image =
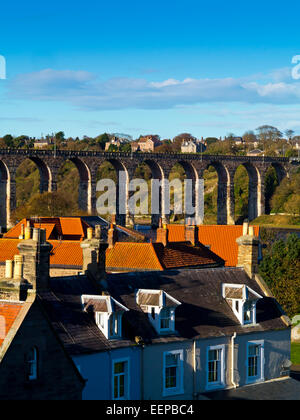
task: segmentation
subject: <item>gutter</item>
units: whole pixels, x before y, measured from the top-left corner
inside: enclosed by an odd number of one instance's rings
[[[234,355],[234,341],[237,335],[236,332],[235,332],[231,338],[231,382],[234,388],[237,388],[237,385],[234,380],[234,371],[235,363],[234,365],[235,360]]]

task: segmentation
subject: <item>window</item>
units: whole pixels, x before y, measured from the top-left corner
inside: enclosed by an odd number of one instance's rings
[[[115,361],[113,364],[113,399],[118,400],[122,400],[129,399],[129,379],[128,375],[129,369],[128,370],[129,360],[121,360],[119,361]]]
[[[248,344],[247,373],[248,383],[250,382],[254,382],[263,380],[263,342],[253,342]]]
[[[38,359],[37,348],[35,347],[33,347],[29,352],[27,356],[27,376],[28,380],[36,380],[38,376]]]
[[[116,313],[112,313],[112,314],[110,317],[110,336],[113,337],[118,337],[120,334],[120,327],[119,323],[120,319]]]
[[[163,379],[164,383],[163,390],[163,396],[179,394],[183,393],[183,351],[175,351],[173,352],[164,353],[164,372]]]
[[[254,319],[254,311],[253,307],[252,302],[246,302],[244,305],[244,324],[249,324],[253,323]]]
[[[105,319],[106,317],[104,313],[96,312],[95,317],[96,315],[96,324],[102,329],[106,328],[105,327]]]
[[[207,385],[209,388],[223,386],[224,378],[224,346],[219,346],[217,347],[212,347],[208,348],[207,357]]]
[[[171,312],[169,308],[165,308],[161,310],[160,317],[160,329],[169,330],[171,325]]]
[[[151,309],[151,315],[153,320],[155,320],[156,315],[155,314],[155,309],[153,306]]]

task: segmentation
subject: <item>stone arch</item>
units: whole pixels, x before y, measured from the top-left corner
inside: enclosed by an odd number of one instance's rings
[[[218,177],[218,183],[217,206],[217,224],[234,224],[234,220],[232,218],[232,213],[231,208],[234,201],[233,178],[230,173],[229,169],[221,162],[218,160],[213,160],[208,162],[204,168],[204,169],[208,169],[210,165],[216,170]]]
[[[35,163],[39,171],[40,177],[40,193],[46,192],[49,191],[49,187],[51,180],[51,171],[49,167],[46,162],[39,158],[35,157],[30,157],[26,158]]]
[[[91,172],[87,164],[82,160],[76,157],[68,159],[75,165],[77,169],[79,174],[79,178],[78,199],[78,205],[79,209],[88,213],[91,213],[92,209],[91,208],[91,197],[92,193],[91,188]]]
[[[264,206],[266,214],[269,214],[271,210],[271,199],[274,193],[276,188],[288,174],[287,170],[286,170],[285,166],[278,162],[273,161],[268,164],[265,168],[264,173],[264,185],[265,189]]]
[[[105,159],[101,159],[98,163],[96,173],[105,162],[107,162],[112,165],[116,173],[116,204],[115,215],[116,223],[123,226],[126,225],[126,221],[128,214],[128,192],[129,176],[129,172],[126,165],[121,159],[117,159],[112,157],[109,157]],[[96,199],[94,202],[95,210],[97,212],[96,205]],[[98,181],[100,180],[96,174],[97,180]],[[94,194],[96,195],[96,190]]]
[[[143,163],[147,165],[150,169],[152,174],[151,187],[151,199],[153,199],[153,194],[155,186],[154,180],[158,180],[160,182],[160,186],[158,192],[158,204],[157,202],[158,211],[154,213],[151,212],[151,224],[153,228],[159,227],[159,221],[161,217],[166,224],[169,220],[168,216],[165,210],[165,203],[163,198],[164,194],[164,189],[165,187],[163,181],[168,178],[168,173],[167,168],[163,168],[160,163],[152,159],[147,159],[147,158],[140,161],[139,164]],[[151,201],[151,205],[153,204]]]
[[[78,157],[66,156],[65,159],[56,160],[52,162],[52,165],[50,165],[50,176],[48,186],[48,191],[51,192],[59,190],[58,183],[61,169],[69,162],[72,163],[77,170],[78,176],[78,199],[77,201],[79,209],[84,212],[91,213],[91,198],[92,194],[91,187],[91,172],[89,167],[87,163],[82,159]],[[75,184],[77,188],[77,181]]]
[[[188,200],[185,199],[185,203],[189,203],[186,209],[183,206],[183,211],[185,220],[190,218],[197,219],[197,223],[203,223],[202,217],[200,221],[199,204],[199,200],[205,198],[200,196],[199,191],[197,187],[198,186],[199,176],[197,171],[192,162],[184,160],[179,160],[175,162],[170,170],[170,175],[176,165],[180,165],[184,172],[185,180],[191,181],[190,185],[187,185],[186,193],[191,195]],[[184,190],[184,188],[181,189]]]
[[[248,176],[248,220],[253,220],[261,215],[262,211],[260,207],[261,199],[261,175],[259,170],[256,166],[249,162],[244,162],[239,165],[235,170],[235,174],[237,169],[242,166],[246,169]]]
[[[42,193],[48,191],[51,177],[51,173],[49,165],[42,159],[36,156],[32,156],[28,153],[24,153],[12,162],[13,161],[8,162],[9,172],[9,183],[8,187],[9,195],[9,205],[7,206],[10,217],[8,218],[10,227],[11,224],[11,213],[19,207],[27,203],[30,198],[36,193]],[[20,176],[20,171],[22,171],[25,176],[26,173],[27,179],[22,178],[24,183],[17,182]],[[33,174],[38,173],[38,178]]]

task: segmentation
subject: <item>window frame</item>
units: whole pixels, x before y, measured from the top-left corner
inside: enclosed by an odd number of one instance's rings
[[[116,339],[121,338],[122,334],[122,316],[121,314],[116,312],[112,312],[108,319],[108,335],[109,339]],[[116,333],[115,327],[117,327],[117,331]]]
[[[206,356],[206,389],[208,390],[213,389],[224,388],[225,384],[225,344],[221,344],[223,345],[219,345],[209,346],[207,347]],[[218,381],[213,382],[209,382],[209,351],[220,350],[221,352],[221,356],[219,361],[220,365],[220,371],[218,375],[219,376]]]
[[[26,361],[27,373],[26,371],[27,380],[30,381],[36,381],[38,378],[39,371],[38,360],[38,350],[36,346],[32,346],[34,347],[31,347],[27,354]],[[33,358],[28,357],[33,350]],[[31,371],[33,368],[33,373],[31,373]]]
[[[264,382],[264,367],[265,363],[264,350],[264,340],[255,340],[253,341],[249,341],[247,344],[247,348],[246,369],[246,383],[249,384],[255,383]],[[259,351],[259,357],[258,361],[257,366],[259,369],[258,373],[255,377],[253,376],[249,376],[249,359],[250,355],[249,352],[249,348],[252,346],[259,346],[260,350]]]
[[[171,331],[173,330],[172,326],[173,316],[173,311],[171,308],[163,307],[160,312],[159,317],[159,326],[160,332],[166,332]],[[161,325],[162,320],[168,320],[169,322],[168,321],[169,326],[167,328],[163,328]],[[167,312],[168,310],[168,316],[162,316]]]
[[[172,351],[167,351],[163,353],[163,397],[184,394],[184,365],[183,350],[170,350]],[[168,366],[166,364],[166,359],[168,355],[179,355],[179,362],[176,368],[176,380],[177,382],[176,387],[172,388],[166,388],[166,370]]]
[[[112,362],[112,400],[120,400],[118,401],[126,400],[130,400],[130,359],[128,358],[124,358],[120,359],[113,359]],[[126,365],[126,371],[124,374],[125,379],[124,380],[124,397],[115,397],[114,380],[116,376],[120,378],[121,374],[116,374],[115,371],[115,365],[118,363],[125,363]]]

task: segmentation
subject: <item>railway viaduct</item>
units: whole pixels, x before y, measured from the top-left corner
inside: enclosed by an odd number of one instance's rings
[[[177,162],[184,168],[187,178],[192,180],[196,190],[197,182],[203,178],[204,171],[211,165],[216,169],[218,176],[218,197],[217,201],[218,213],[217,220],[218,224],[234,224],[234,208],[235,204],[234,191],[234,176],[238,167],[242,165],[246,168],[249,178],[249,188],[248,219],[252,220],[265,213],[265,179],[267,170],[272,165],[275,169],[279,183],[288,174],[293,165],[289,158],[260,156],[255,157],[188,154],[137,153],[105,152],[85,151],[2,149],[0,153],[0,226],[11,227],[11,213],[16,207],[16,172],[20,164],[26,159],[33,161],[39,169],[40,177],[40,192],[56,192],[59,169],[68,160],[74,163],[78,170],[80,178],[79,193],[79,208],[91,214],[96,214],[96,198],[97,172],[100,165],[107,161],[111,163],[117,172],[123,171],[126,175],[124,186],[127,199],[129,195],[128,188],[129,181],[133,179],[136,168],[143,163],[147,164],[151,170],[153,179],[167,180],[173,167]],[[117,198],[117,207],[116,214],[118,223],[126,224],[130,218],[130,214],[122,215],[118,214],[119,203]],[[160,215],[153,215],[153,224],[156,224],[159,217],[167,220],[162,202]],[[201,198],[195,193],[193,198],[195,202]]]

